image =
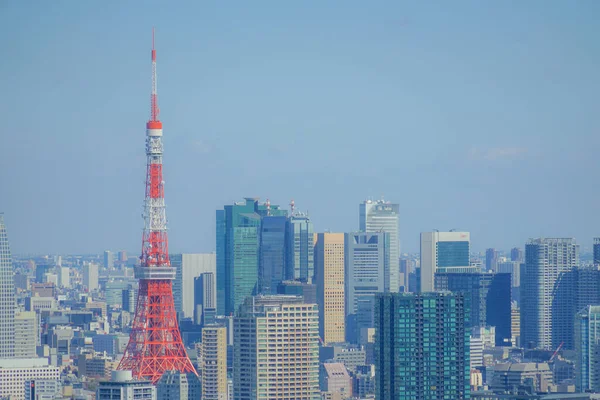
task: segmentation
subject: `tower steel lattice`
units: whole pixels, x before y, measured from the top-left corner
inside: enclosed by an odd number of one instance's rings
[[[147,124],[146,141],[147,168],[144,213],[144,225],[141,260],[140,266],[135,269],[135,277],[140,280],[135,315],[129,341],[118,369],[132,371],[134,377],[149,379],[155,384],[165,371],[172,370],[183,372],[196,372],[184,348],[177,320],[172,290],[172,284],[176,271],[170,264],[168,252],[167,225],[164,196],[164,184],[162,170],[163,145],[162,140],[162,124],[158,118],[159,112],[157,98],[156,55],[153,30],[152,59],[151,117]]]

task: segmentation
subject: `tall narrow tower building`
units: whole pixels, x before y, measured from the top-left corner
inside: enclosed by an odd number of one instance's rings
[[[0,308],[0,358],[10,358],[14,357],[14,336],[15,330],[14,326],[15,320],[15,300],[13,276],[12,261],[6,228],[4,223],[3,214],[0,213]]]
[[[176,316],[172,287],[176,272],[170,263],[168,251],[167,224],[164,197],[164,183],[162,170],[163,138],[162,124],[158,118],[159,110],[157,101],[156,68],[156,54],[153,34],[152,63],[151,117],[147,124],[146,144],[147,166],[144,217],[145,223],[143,233],[141,263],[135,270],[135,274],[139,281],[139,286],[136,310],[129,341],[118,369],[132,371],[135,378],[149,379],[155,384],[165,371],[196,372],[184,348]]]

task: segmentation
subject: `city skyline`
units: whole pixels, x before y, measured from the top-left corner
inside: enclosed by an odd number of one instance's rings
[[[166,177],[172,251],[189,254],[214,250],[214,210],[244,195],[258,195],[284,205],[293,197],[299,209],[309,210],[316,231],[355,232],[355,205],[369,196],[399,202],[401,251],[417,251],[419,232],[456,228],[472,232],[474,249],[508,248],[525,243],[529,237],[575,237],[585,246],[600,221],[592,211],[597,192],[592,175],[600,166],[594,150],[600,144],[594,123],[600,79],[595,72],[600,58],[594,32],[600,4],[593,2],[563,3],[530,2],[511,5],[499,3],[487,6],[455,3],[431,7],[390,3],[376,7],[357,3],[313,6],[306,4],[227,7],[188,3],[175,10],[163,4],[143,10],[144,18],[130,19],[140,11],[131,4],[101,8],[86,2],[62,8],[43,3],[33,12],[26,4],[10,3],[2,8],[0,33],[9,38],[0,72],[8,78],[0,104],[5,113],[0,179],[3,183],[2,210],[12,234],[13,253],[90,253],[110,248],[138,249],[144,155],[138,144],[143,135],[138,123],[147,117],[146,49],[152,22],[157,25],[157,40],[164,54],[160,78],[168,169]],[[566,192],[552,183],[560,179],[574,182]],[[93,123],[101,116],[112,125]],[[347,167],[361,159],[361,168]],[[255,154],[249,165],[247,154]]]

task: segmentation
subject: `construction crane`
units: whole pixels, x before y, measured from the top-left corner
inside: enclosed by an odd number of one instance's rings
[[[554,358],[555,358],[562,347],[564,343],[565,342],[561,342],[560,344],[555,351],[551,357],[548,362],[552,362]]]

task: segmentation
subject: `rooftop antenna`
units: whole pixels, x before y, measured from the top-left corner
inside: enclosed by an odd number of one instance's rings
[[[293,198],[290,203],[291,215],[294,215],[295,209],[295,202]]]

